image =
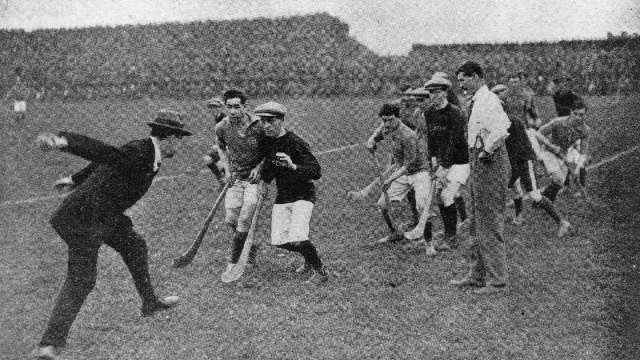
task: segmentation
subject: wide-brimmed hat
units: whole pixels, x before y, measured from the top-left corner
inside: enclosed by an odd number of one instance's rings
[[[255,108],[254,113],[256,116],[265,117],[284,117],[287,112],[287,108],[283,105],[279,103],[271,101],[266,103],[262,104]]]
[[[429,97],[430,95],[428,91],[425,87],[419,87],[415,89],[414,89],[412,93],[413,96],[418,97],[424,98],[425,97]]]
[[[168,130],[172,133],[183,136],[190,136],[193,134],[185,128],[184,119],[184,115],[176,111],[163,109],[156,114],[155,118],[152,122],[148,122],[147,125],[152,128],[156,127]]]

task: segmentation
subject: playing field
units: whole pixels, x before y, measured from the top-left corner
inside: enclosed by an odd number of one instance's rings
[[[346,191],[365,186],[377,173],[362,144],[376,125],[376,112],[385,99],[355,98],[282,101],[290,108],[290,127],[309,142],[324,170],[311,227],[311,236],[333,277],[320,288],[302,284],[305,278],[293,272],[302,259],[267,245],[271,200],[266,202],[260,217],[258,237],[265,240],[258,267],[237,284],[226,285],[219,282],[229,248],[229,236],[219,212],[194,263],[185,269],[171,269],[171,260],[185,250],[195,238],[219,190],[201,158],[211,144],[212,127],[200,102],[161,100],[126,102],[35,103],[25,125],[10,124],[8,110],[0,110],[2,125],[0,203],[0,305],[0,359],[25,359],[39,341],[66,271],[66,247],[47,223],[60,198],[52,188],[53,182],[82,168],[87,162],[67,154],[41,152],[33,145],[38,132],[76,131],[116,144],[149,135],[145,124],[160,107],[174,108],[186,112],[193,135],[174,159],[163,162],[162,170],[148,194],[129,212],[136,227],[149,244],[151,275],[159,295],[180,295],[181,305],[150,319],[140,317],[140,302],[125,266],[113,249],[102,247],[97,284],[73,325],[63,359],[608,359],[633,359],[640,350],[639,289],[640,266],[638,241],[640,150],[622,153],[639,145],[640,96],[623,98],[589,98],[588,122],[594,130],[593,159],[589,177],[592,206],[567,194],[558,197],[558,208],[575,226],[571,237],[556,239],[556,226],[542,213],[528,207],[524,226],[507,225],[510,288],[505,296],[481,297],[448,286],[448,280],[459,277],[467,270],[460,250],[428,258],[419,252],[406,252],[397,246],[373,244],[386,230],[371,200],[355,204],[345,200]],[[545,120],[552,114],[551,98],[542,98],[540,103]]]

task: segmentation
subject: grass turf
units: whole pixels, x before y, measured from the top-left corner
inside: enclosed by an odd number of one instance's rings
[[[195,134],[175,160],[163,163],[161,175],[170,177],[155,183],[141,202],[129,211],[136,227],[149,243],[152,279],[160,295],[179,294],[183,300],[179,307],[150,318],[139,317],[139,300],[124,264],[110,247],[101,248],[97,286],[86,301],[71,330],[68,347],[62,352],[65,359],[304,359],[437,358],[448,359],[571,359],[634,358],[637,348],[638,274],[637,247],[638,191],[635,183],[638,172],[638,154],[632,154],[589,172],[593,198],[604,206],[592,208],[569,196],[559,197],[558,208],[574,224],[574,236],[557,240],[554,225],[543,213],[528,209],[524,226],[507,225],[510,288],[504,296],[479,297],[446,285],[449,280],[467,271],[460,252],[443,253],[432,259],[388,245],[371,244],[384,234],[384,226],[372,202],[353,204],[344,199],[346,191],[360,187],[377,175],[362,147],[319,155],[324,177],[318,182],[319,198],[311,224],[311,237],[333,275],[327,286],[315,287],[300,284],[305,278],[292,272],[301,260],[294,255],[264,245],[257,268],[236,284],[224,285],[219,280],[229,248],[229,232],[222,226],[212,227],[194,263],[185,269],[171,269],[171,259],[186,249],[196,235],[216,195],[217,187],[200,160],[208,146],[212,128],[197,102],[167,100],[130,102],[34,103],[29,121],[21,126],[4,123],[7,139],[2,145],[3,169],[0,254],[3,279],[0,288],[1,313],[0,358],[26,358],[41,336],[66,270],[66,247],[46,222],[60,200],[55,197],[17,205],[11,201],[53,195],[50,184],[87,164],[67,154],[38,152],[32,144],[39,131],[75,130],[116,144],[148,134],[144,124],[160,106],[185,110]],[[308,140],[315,152],[363,142],[375,125],[375,114],[383,99],[285,100],[291,112],[291,128]],[[637,124],[638,96],[615,102],[610,98],[590,98],[589,123],[597,134],[593,144],[595,162],[636,145],[640,130]],[[259,237],[268,243],[269,200],[260,218]],[[541,102],[542,114],[551,114],[552,104],[547,97]],[[222,211],[213,223],[222,222]]]

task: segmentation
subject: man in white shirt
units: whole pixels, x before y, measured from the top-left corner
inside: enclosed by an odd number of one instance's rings
[[[451,285],[479,287],[474,292],[478,294],[489,294],[504,291],[507,283],[505,242],[503,235],[510,171],[510,165],[505,143],[511,123],[497,96],[488,89],[484,79],[484,71],[478,63],[468,60],[459,67],[456,74],[462,90],[469,94],[473,94],[468,112],[469,116],[467,141],[471,171],[470,192],[471,197],[470,234],[472,241],[472,259],[469,272],[462,280],[451,280]]]

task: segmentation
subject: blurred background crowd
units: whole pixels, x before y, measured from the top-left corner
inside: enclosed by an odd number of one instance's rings
[[[527,74],[530,85],[538,94],[547,94],[552,90],[552,79],[560,74],[572,76],[575,91],[583,94],[604,95],[639,91],[640,87],[638,59],[640,55],[640,36],[633,34],[610,35],[605,39],[526,43],[433,45],[415,44],[407,56],[380,56],[350,37],[348,24],[326,13],[288,18],[217,21],[71,29],[52,29],[27,32],[19,30],[0,30],[0,69],[0,93],[5,93],[15,82],[14,68],[21,67],[24,72],[23,79],[33,91],[33,97],[39,100],[62,99],[141,98],[205,98],[231,87],[243,88],[252,97],[286,96],[301,97],[390,95],[409,86],[420,86],[437,70],[452,74],[462,61],[472,58],[484,64],[489,82],[506,82],[507,74],[521,70]]]

